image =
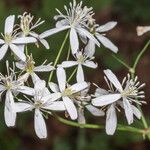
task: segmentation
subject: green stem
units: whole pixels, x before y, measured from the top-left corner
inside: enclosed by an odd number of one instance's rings
[[[77,69],[76,67],[70,76],[67,81],[68,82],[72,79],[77,70]]]
[[[106,128],[102,125],[92,124],[80,124],[76,122],[68,120],[65,119],[59,116],[55,115],[58,121],[59,121],[64,124],[71,126],[83,128],[98,129],[103,129]],[[132,132],[140,134],[145,134],[145,130],[133,127],[126,126],[120,125],[118,125],[117,130],[121,131],[125,131]]]
[[[132,70],[135,70],[139,61],[144,53],[147,49],[150,43],[150,40],[149,40],[142,50],[141,50],[136,59],[132,68],[134,69]]]
[[[68,61],[70,56],[71,48],[69,44],[69,46],[67,56],[66,60]]]
[[[60,48],[54,63],[54,66],[55,68],[58,62],[64,47],[69,35],[69,33],[68,31],[63,42]],[[53,76],[54,71],[52,71],[49,76],[49,78],[48,82],[50,82]]]

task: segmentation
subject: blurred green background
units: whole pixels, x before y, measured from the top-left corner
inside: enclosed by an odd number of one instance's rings
[[[58,121],[51,117],[47,121],[48,135],[48,139],[44,140],[39,140],[34,133],[33,122],[33,113],[18,114],[17,124],[15,128],[7,128],[4,122],[3,113],[3,105],[1,105],[0,114],[1,119],[0,124],[0,150],[76,150],[150,150],[150,143],[147,141],[142,139],[141,135],[128,133],[116,132],[114,136],[107,136],[104,130],[80,129],[72,127],[69,127],[58,122]],[[136,25],[150,25],[150,0],[83,0],[84,4],[90,7],[92,6],[96,12],[95,17],[98,24],[103,24],[109,21],[114,20],[118,22],[118,26],[111,31],[106,35],[119,47],[119,52],[117,56],[124,60],[129,64],[132,64],[137,54],[147,42],[150,37],[148,33],[141,37],[137,37],[136,32]],[[5,19],[8,15],[13,14],[17,15],[21,14],[25,11],[30,12],[38,19],[40,17],[47,22],[39,28],[38,31],[40,33],[55,26],[55,22],[52,17],[57,14],[54,8],[57,8],[63,11],[64,4],[68,5],[71,0],[0,0],[0,32],[3,32],[4,22]],[[127,74],[127,70],[112,57],[112,53],[103,47],[97,49],[96,54],[96,60],[100,66],[93,75],[92,71],[87,69],[87,79],[100,85],[106,87],[103,78],[103,69],[109,68],[113,70],[121,80]],[[61,32],[47,39],[50,44],[50,50],[45,50],[42,46],[38,49],[33,45],[29,47],[30,52],[32,52],[36,63],[39,64],[46,59],[53,62],[56,55],[65,35],[65,32]],[[147,87],[145,88],[147,105],[143,106],[144,113],[146,114],[148,121],[150,114],[150,105],[149,101],[150,95],[150,54],[148,49],[137,68],[137,73],[141,81],[146,83]],[[105,120],[100,118],[93,119],[91,115],[87,114],[89,123],[105,124]],[[119,122],[127,125],[126,120],[118,114]],[[4,61],[0,63],[0,71],[5,73]],[[143,127],[140,121],[136,120],[133,126]],[[66,54],[64,50],[64,54],[61,59],[66,58]],[[45,75],[40,78],[47,78],[47,74]],[[9,56],[4,59],[11,59]],[[69,49],[67,45],[65,49]]]

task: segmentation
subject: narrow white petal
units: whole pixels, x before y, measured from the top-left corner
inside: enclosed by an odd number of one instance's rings
[[[5,43],[4,40],[0,39],[0,45]]]
[[[74,104],[70,98],[68,97],[63,97],[63,101],[67,111],[71,118],[73,120],[77,119],[77,110]]]
[[[21,70],[25,70],[26,64],[23,62],[16,62],[16,67]]]
[[[98,67],[98,64],[93,62],[94,61],[90,61],[89,60],[85,61],[83,65],[89,67],[90,68],[94,68],[94,69]]]
[[[119,90],[119,92],[122,92],[123,90],[121,83],[119,81],[116,76],[111,70],[107,69],[108,70],[104,70],[104,72],[107,77],[110,81],[115,87],[115,88]]]
[[[118,48],[107,38],[99,34],[96,35],[98,39],[105,47],[109,49],[115,53],[119,52],[118,51]]]
[[[123,100],[123,104],[124,108],[127,121],[129,125],[133,123],[133,113],[132,106],[129,101],[125,98]]]
[[[75,29],[73,28],[71,28],[70,33],[70,42],[72,53],[73,54],[75,54],[79,48],[79,43],[77,34]]]
[[[6,35],[6,33],[10,34],[14,31],[13,30],[15,19],[15,15],[11,15],[7,17],[5,21],[5,27],[4,32]]]
[[[45,39],[39,39],[39,40],[43,45],[46,49],[50,49],[50,47],[48,43]]]
[[[105,114],[103,111],[91,105],[86,105],[86,107],[90,113],[94,115],[95,116],[104,116]]]
[[[38,41],[33,37],[19,37],[21,38],[17,38],[11,42],[14,44],[23,44],[34,43]]]
[[[87,123],[86,122],[84,114],[84,109],[81,108],[81,110],[79,107],[78,112],[78,119],[77,117],[78,123],[83,124]]]
[[[32,73],[31,74],[32,80],[34,84],[39,80],[41,80],[34,72]]]
[[[107,112],[106,123],[106,133],[109,135],[113,135],[115,132],[117,125],[117,119],[115,107],[112,105],[111,105]]]
[[[84,74],[83,69],[81,64],[79,64],[77,70],[77,72],[76,79],[78,83],[83,82],[84,82]]]
[[[61,31],[65,30],[70,28],[70,26],[61,26],[63,27],[51,29],[46,31],[39,35],[41,36],[38,36],[42,39],[50,36]]]
[[[61,65],[60,66],[64,68],[68,68],[74,66],[78,64],[76,61],[63,61]]]
[[[45,121],[39,109],[35,109],[34,120],[34,126],[36,134],[40,139],[47,138],[47,131]]]
[[[49,65],[43,65],[35,67],[34,70],[36,72],[47,72],[51,71],[55,69],[51,64],[47,64]]]
[[[86,46],[84,51],[87,57],[88,56],[89,58],[93,57],[94,53],[95,55],[95,43],[93,41],[89,40],[88,44]]]
[[[133,105],[132,106],[133,112],[135,116],[139,119],[141,119],[141,115],[142,117],[140,110]]]
[[[57,93],[55,92],[59,92],[59,88],[58,85],[52,82],[49,82],[48,84],[50,88],[52,91],[52,92]]]
[[[46,102],[50,102],[50,103],[57,100],[61,98],[61,93],[59,92],[55,93],[53,93],[43,97],[42,98],[41,100],[45,102],[46,104]]]
[[[16,45],[12,44],[9,45],[11,50],[12,50],[15,55],[23,61],[25,62],[26,61],[26,57],[24,53],[20,50],[19,49]]]
[[[41,91],[46,88],[46,82],[43,80],[37,80],[34,85],[35,92],[36,91]]]
[[[26,82],[28,79],[30,74],[29,73],[25,73],[25,74],[19,77],[18,80],[18,81],[22,82]]]
[[[60,90],[62,93],[65,89],[66,85],[66,75],[65,71],[62,67],[58,67],[56,72],[57,74],[57,78]]]
[[[65,111],[66,109],[66,108],[63,101],[58,101],[54,102],[50,104],[43,107],[42,108],[53,111]]]
[[[20,86],[18,90],[17,91],[27,95],[34,96],[35,94],[35,90],[33,88],[25,86]]]
[[[1,85],[0,86],[0,92],[3,92],[5,90],[5,86]]]
[[[107,23],[98,27],[96,30],[98,32],[105,32],[110,30],[114,28],[117,24],[117,22],[113,21],[111,21]]]
[[[3,59],[3,58],[5,55],[8,49],[8,45],[6,44],[4,44],[0,49],[0,60]]]
[[[89,85],[85,82],[79,82],[81,83],[77,83],[71,86],[70,89],[75,93],[79,92],[87,88],[88,86]]]
[[[15,111],[18,113],[22,112],[31,111],[33,108],[34,107],[30,104],[28,103],[19,102],[15,103]]]
[[[104,95],[108,95],[110,93],[104,89],[100,88],[97,88],[94,95],[97,97]]]
[[[121,98],[121,94],[111,94],[107,95],[103,95],[96,98],[92,99],[92,104],[95,106],[104,106],[115,102]]]
[[[25,49],[25,45],[17,45],[20,51],[24,53]]]
[[[86,30],[82,28],[77,28],[79,35],[81,33],[82,34],[89,38],[89,40],[91,40],[98,46],[100,46],[99,42],[97,40],[91,33]]]
[[[5,122],[8,127],[12,127],[15,126],[16,118],[16,113],[14,109],[14,99],[12,94],[11,91],[7,91],[6,94],[5,105],[4,112]]]

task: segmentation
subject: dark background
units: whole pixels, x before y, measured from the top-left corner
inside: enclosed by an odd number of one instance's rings
[[[33,120],[33,113],[18,114],[17,124],[15,128],[7,128],[4,122],[3,113],[3,104],[1,104],[0,111],[0,150],[76,150],[150,150],[150,143],[146,140],[144,141],[141,135],[130,133],[116,132],[114,136],[107,136],[104,130],[80,129],[72,127],[69,127],[60,123],[51,116],[47,121],[48,135],[48,139],[44,140],[39,140],[34,133]],[[119,47],[119,52],[117,56],[124,60],[129,64],[132,64],[137,54],[144,46],[150,37],[148,33],[141,37],[138,37],[136,33],[136,26],[141,25],[150,25],[150,0],[84,0],[84,4],[90,7],[92,6],[96,12],[95,17],[98,24],[103,24],[109,21],[114,20],[118,22],[118,26],[111,31],[106,35]],[[54,27],[55,23],[53,16],[57,14],[54,8],[59,8],[62,12],[64,4],[68,5],[69,0],[0,0],[0,31],[3,32],[4,21],[7,16],[11,14],[21,14],[25,11],[31,12],[38,20],[38,16],[47,22],[39,28],[38,33]],[[111,52],[103,47],[102,47],[96,51],[96,60],[99,65],[98,69],[94,72],[91,70],[87,70],[87,79],[98,84],[102,87],[106,87],[103,77],[103,69],[109,68],[113,70],[121,80],[127,74],[128,70],[126,69],[113,58]],[[29,47],[30,52],[32,52],[37,64],[39,64],[46,59],[53,62],[56,55],[65,35],[65,31],[48,38],[51,47],[50,50],[46,50],[41,46],[38,50],[34,45]],[[147,105],[142,107],[142,108],[150,125],[150,102],[150,53],[148,49],[142,58],[137,68],[137,73],[141,82],[145,82],[147,86],[145,88]],[[87,114],[89,123],[104,124],[105,120],[100,118],[92,119],[91,115]],[[122,114],[117,116],[120,123],[128,125]],[[141,121],[135,120],[134,126],[143,128]],[[4,61],[0,63],[1,72],[5,72]],[[61,59],[66,58],[66,54],[64,50],[64,54]],[[40,78],[47,78],[46,74]],[[8,57],[4,59],[10,59],[9,55]]]

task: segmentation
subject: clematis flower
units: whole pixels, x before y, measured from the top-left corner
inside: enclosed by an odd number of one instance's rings
[[[137,35],[140,36],[141,36],[145,33],[150,31],[150,26],[137,26],[136,31],[137,29]]]
[[[134,106],[134,102],[136,104],[142,105],[141,104],[146,102],[143,101],[138,99],[144,98],[144,91],[140,91],[141,89],[145,84],[141,84],[141,86],[139,81],[138,83],[138,79],[136,76],[135,79],[131,79],[130,75],[128,73],[127,79],[126,76],[123,80],[122,84],[118,81],[117,77],[113,74],[111,70],[107,69],[109,70],[105,70],[104,72],[108,80],[107,79],[105,78],[110,89],[111,90],[107,91],[103,89],[99,89],[99,95],[97,94],[96,93],[97,97],[92,100],[92,104],[95,106],[108,106],[106,122],[106,132],[111,135],[114,134],[115,130],[116,130],[117,122],[116,112],[115,107],[116,109],[118,104],[120,106],[124,109],[127,120],[127,121],[129,125],[133,123],[133,118],[134,114],[139,120],[141,118],[141,114],[139,110]],[[110,85],[108,81],[109,79],[110,83]],[[115,90],[114,88],[115,86]]]
[[[11,73],[10,70],[8,62],[6,62],[7,71],[7,75],[3,76],[0,72],[0,96],[1,96],[0,98],[2,99],[2,94],[5,93],[5,99],[4,116],[6,125],[9,127],[15,126],[16,119],[16,115],[14,103],[14,95],[16,95],[17,94],[20,87],[21,85],[22,87],[23,83],[17,80],[16,77],[14,70],[11,69]]]
[[[22,32],[20,33],[21,35],[19,36],[23,37],[27,37],[30,36],[35,38],[39,41],[44,45],[46,49],[49,49],[49,45],[47,41],[44,39],[40,38],[39,33],[38,35],[35,31],[34,33],[34,30],[45,22],[46,21],[41,21],[41,18],[40,18],[34,23],[33,24],[34,15],[33,17],[30,13],[24,12],[23,15],[19,15],[18,18],[20,19],[20,23],[19,28],[20,28]],[[24,44],[22,47],[23,51],[24,49]]]
[[[66,78],[66,74],[64,69],[62,67],[58,67],[56,72],[57,74],[58,86],[55,84],[50,82],[49,85],[51,90],[56,93],[56,96],[57,94],[60,99],[61,97],[63,101],[66,108],[67,113],[68,113],[72,120],[78,119],[77,118],[78,116],[76,107],[73,100],[73,95],[87,88],[88,84],[85,82],[77,83],[73,85],[72,86],[67,84]]]
[[[51,94],[46,87],[46,85],[45,81],[41,80],[38,80],[35,84],[34,89],[31,90],[35,91],[31,94],[28,94],[34,97],[29,101],[23,100],[18,100],[21,102],[17,102],[15,103],[16,111],[17,113],[34,110],[34,128],[37,136],[42,139],[45,138],[47,138],[47,132],[46,125],[44,119],[44,113],[47,113],[52,114],[53,111],[64,111],[65,109],[64,103],[61,101],[56,101],[57,99],[55,96],[55,94]],[[23,93],[30,93],[30,91],[24,91],[27,89],[24,89]]]
[[[107,48],[111,50],[112,52],[116,53],[118,52],[118,48],[107,38],[105,36],[105,32],[106,32],[112,29],[116,26],[117,22],[113,21],[109,22],[105,24],[100,26],[101,25],[96,24],[92,25],[91,29],[90,30],[92,34],[93,32],[93,35],[97,38],[99,42]],[[90,56],[92,55],[93,56],[95,52],[95,43],[92,41],[90,39],[85,49],[86,53]]]
[[[39,66],[35,66],[35,63],[33,59],[32,55],[29,56],[27,56],[27,58],[26,62],[22,62],[22,61],[16,63],[16,67],[20,69],[21,71],[22,69],[22,73],[25,72],[26,72],[26,73],[20,76],[18,80],[25,82],[26,82],[29,77],[30,76],[31,76],[34,83],[37,82],[35,81],[40,79],[36,74],[35,72],[49,72],[55,69],[51,64],[52,63],[50,63],[46,65],[45,64],[44,62],[43,64]]]
[[[78,66],[77,73],[77,77],[76,75],[77,79],[77,82],[81,82],[85,81],[84,78],[84,74],[82,66],[85,66],[91,68],[95,68],[93,69],[97,68],[98,65],[92,61],[94,58],[92,55],[90,58],[85,54],[80,51],[78,52],[74,55],[74,56],[76,60],[77,61],[63,61],[61,65],[59,66],[62,66],[64,68],[68,68],[74,66],[78,65],[76,66]]]
[[[4,57],[8,49],[10,48],[10,49],[20,60],[25,61],[26,59],[26,57],[24,53],[19,49],[19,45],[23,45],[29,43],[35,43],[37,40],[35,38],[31,37],[18,37],[16,30],[12,30],[14,29],[15,16],[14,15],[10,15],[12,16],[7,17],[5,21],[5,25],[4,34],[2,34],[3,38],[4,39],[0,39],[0,45],[2,45],[0,49],[0,54],[1,52],[0,59],[0,60]]]
[[[82,7],[82,3],[81,1],[78,5],[76,2],[76,0],[73,0],[73,3],[70,3],[70,8],[67,8],[65,5],[64,7],[66,11],[66,14],[64,14],[57,9],[56,9],[59,14],[53,18],[56,20],[58,20],[56,24],[56,28],[48,30],[41,34],[40,37],[43,38],[50,36],[61,31],[63,31],[69,29],[70,31],[70,42],[72,53],[75,54],[79,48],[79,41],[78,36],[83,39],[82,37],[85,37],[92,41],[97,45],[99,46],[99,43],[95,37],[88,31],[89,29],[88,24],[89,18],[91,18],[94,14],[92,10],[93,8]]]

